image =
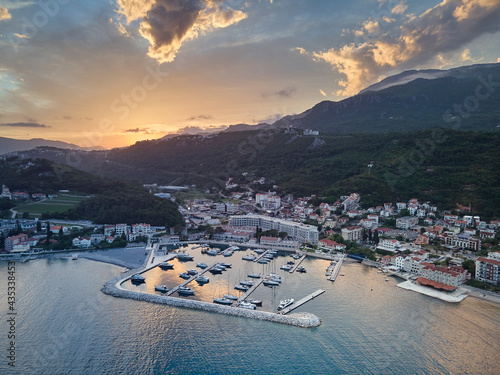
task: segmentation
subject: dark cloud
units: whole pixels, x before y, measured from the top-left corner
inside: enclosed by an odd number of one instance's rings
[[[72,118],[72,116],[64,116],[63,119],[67,120],[71,120]]]
[[[148,128],[135,128],[133,129],[129,129],[125,130],[125,133],[137,133],[150,134],[156,132]]]
[[[16,123],[4,123],[0,124],[0,126],[7,127],[19,127],[38,128],[49,128],[51,127],[46,125],[33,122],[18,122]]]
[[[282,98],[290,98],[295,95],[296,91],[297,91],[295,87],[291,86],[290,86],[275,92],[268,93],[270,92],[263,93],[262,96],[265,98],[271,97]]]
[[[181,134],[192,134],[209,133],[213,133],[221,131],[227,129],[227,126],[223,125],[217,126],[213,125],[211,126],[206,127],[192,126],[187,126],[178,130],[176,133]]]
[[[199,115],[197,116],[193,116],[187,119],[187,121],[205,120],[210,120],[214,118],[210,115]]]
[[[174,61],[177,52],[184,41],[193,39],[213,29],[223,28],[239,22],[248,16],[243,12],[229,8],[224,0],[118,0],[119,12],[127,17],[128,22],[139,19],[143,19],[140,25],[140,34],[150,42],[148,55],[161,63]]]

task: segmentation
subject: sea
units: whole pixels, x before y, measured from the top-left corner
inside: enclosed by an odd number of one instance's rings
[[[330,261],[306,258],[302,264],[308,272],[290,274],[278,268],[292,258],[281,255],[268,265],[244,261],[240,258],[252,250],[235,252],[231,257],[210,257],[199,249],[187,248],[188,252],[196,256],[194,261],[182,263],[174,259],[174,270],[165,271],[155,268],[145,273],[146,283],[138,286],[126,282],[123,287],[146,293],[155,293],[154,285],[162,284],[170,287],[181,282],[179,273],[196,267],[197,262],[213,263],[218,260],[231,263],[232,267],[219,276],[208,274],[211,282],[201,286],[189,284],[195,289],[195,297],[185,297],[209,302],[220,294],[238,294],[234,287],[239,281],[248,280],[248,273],[279,273],[283,279],[282,285],[274,288],[259,286],[251,297],[263,301],[262,311],[275,311],[279,301],[285,298],[299,299],[319,289],[326,290],[323,294],[298,308],[293,312],[310,312],[319,317],[323,323],[317,328],[302,328],[264,321],[118,298],[103,294],[100,290],[104,283],[124,271],[123,267],[80,258],[44,258],[15,263],[15,284],[16,298],[13,311],[7,301],[8,262],[0,262],[0,348],[0,374],[44,374],[51,375],[74,374],[385,374],[499,374],[500,367],[500,305],[470,297],[456,305],[396,287],[401,280],[378,273],[376,269],[356,263],[344,263],[336,282],[328,281],[324,273]],[[13,333],[9,319],[15,316],[14,341],[7,336]]]

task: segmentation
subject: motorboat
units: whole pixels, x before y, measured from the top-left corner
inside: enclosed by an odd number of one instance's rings
[[[170,263],[166,262],[162,262],[157,265],[163,270],[173,269],[174,267],[174,265]]]
[[[222,262],[218,264],[220,265],[219,266],[226,268],[231,268],[232,264],[223,262]]]
[[[169,288],[165,285],[155,285],[155,291],[163,292],[164,293],[169,291]]]
[[[284,309],[294,303],[294,299],[292,298],[288,299],[282,300],[277,308],[278,311],[280,311]]]
[[[253,286],[253,282],[251,281],[240,281],[240,284],[246,286]]]
[[[179,276],[180,277],[187,280],[188,279],[192,276],[187,273],[180,273]]]
[[[235,285],[234,289],[242,291],[248,291],[249,288],[247,286],[243,285]]]
[[[292,266],[287,264],[288,265],[283,265],[279,268],[282,270],[289,271],[292,269]]]
[[[238,300],[238,297],[237,297],[233,295],[228,294],[224,294],[223,297],[227,299],[235,301]]]
[[[306,272],[306,270],[303,266],[299,266],[296,270],[297,272],[304,273]]]
[[[290,260],[290,261],[287,262],[288,265],[294,265],[295,263],[295,262]]]
[[[235,302],[233,300],[225,298],[222,298],[218,297],[220,298],[213,298],[213,302],[218,304],[225,305],[231,305]]]
[[[292,258],[296,260],[300,259],[300,256],[298,254],[294,254],[293,253]]]
[[[197,275],[198,273],[199,272],[195,269],[189,269],[191,270],[187,270],[186,273],[190,275]]]
[[[175,257],[180,261],[191,261],[195,258],[191,255],[186,253],[180,253]]]
[[[263,249],[257,249],[253,251],[256,252],[254,253],[261,254],[265,252],[265,250]]]
[[[256,309],[256,305],[253,304],[248,302],[242,301],[238,307],[242,308],[247,309],[255,310]]]
[[[204,262],[200,262],[202,263],[197,263],[197,265],[196,266],[203,269],[207,268],[209,266]]]
[[[209,250],[205,253],[208,255],[212,256],[216,256],[218,254],[217,250],[213,249]]]
[[[271,287],[275,286],[279,286],[280,284],[279,282],[271,279],[267,279],[263,281],[263,284],[266,286],[271,286]]]
[[[249,274],[247,275],[249,278],[260,279],[261,277],[261,275],[259,274]]]
[[[222,270],[223,271],[221,268],[215,267],[209,270],[209,272],[213,274],[222,274]]]
[[[130,279],[132,283],[145,283],[146,280],[145,277],[139,274],[133,274]]]
[[[177,293],[180,295],[194,295],[195,291],[187,287],[183,286],[182,286],[178,288]]]
[[[196,282],[198,282],[200,284],[205,284],[209,282],[209,278],[203,275],[196,277]]]
[[[246,255],[242,257],[242,260],[250,261],[254,261],[256,258],[256,256],[252,254],[248,255]]]
[[[267,264],[271,261],[270,260],[265,258],[260,258],[262,259],[258,260],[258,263],[261,264]]]
[[[269,278],[267,279],[272,279],[279,282],[280,284],[281,282],[281,276],[277,274],[273,273],[271,273],[265,277]]]
[[[255,305],[258,306],[262,306],[262,300],[250,299],[249,299],[245,300],[245,301]]]

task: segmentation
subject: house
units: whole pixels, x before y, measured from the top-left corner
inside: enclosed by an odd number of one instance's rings
[[[136,224],[132,225],[132,233],[137,236],[147,236],[151,234],[152,233],[151,230],[150,224],[140,223],[141,224]]]
[[[115,231],[115,225],[105,225],[104,228],[104,236],[107,236],[105,237],[112,235]]]
[[[397,218],[396,221],[396,227],[400,229],[407,230],[408,230],[412,227],[418,224],[418,218],[416,217],[407,216],[405,217]]]
[[[374,214],[369,214],[368,216],[367,214],[367,219],[372,221],[378,224],[379,222],[379,216]]]
[[[128,228],[127,224],[116,224],[115,228],[115,232],[116,236],[120,236],[123,234],[127,235],[130,231],[129,226]]]
[[[161,237],[159,243],[160,245],[167,244],[176,244],[180,242],[180,237],[177,235],[166,235]]]
[[[82,248],[87,248],[91,246],[91,242],[90,238],[85,238],[81,236],[79,236],[74,238],[73,237],[72,243],[73,247]]]
[[[47,198],[46,194],[42,193],[35,193],[33,194],[32,195],[32,199],[35,200],[40,200],[45,199]]]
[[[400,211],[404,209],[406,209],[406,203],[404,202],[397,202],[396,205],[398,211]]]
[[[348,210],[347,215],[349,218],[353,218],[362,216],[362,212],[358,210],[351,210],[353,211],[349,211]]]
[[[415,245],[422,245],[420,246],[428,245],[429,243],[429,237],[425,234],[421,234],[416,238],[415,242],[414,240]]]
[[[22,233],[20,234],[15,236],[7,237],[5,240],[5,250],[10,253],[14,248],[15,246],[27,241],[29,239],[28,238],[27,234]]]
[[[445,244],[464,249],[475,251],[481,250],[481,240],[473,237],[462,235],[456,235],[458,234],[450,235],[446,234],[442,236],[445,241]]]
[[[91,244],[96,245],[94,244],[98,244],[105,240],[105,238],[106,238],[104,234],[92,234],[90,237]]]
[[[488,258],[482,257],[478,257],[475,262],[476,266],[476,272],[475,277],[477,280],[485,282],[489,284],[496,285],[500,285],[500,257],[497,257],[497,255],[493,255],[490,252]]]
[[[255,199],[256,203],[260,205],[263,209],[276,210],[280,208],[281,206],[281,200],[280,196],[276,195],[273,193],[262,194],[258,193]]]
[[[318,242],[318,247],[325,250],[330,251],[343,251],[346,249],[346,245],[338,243],[335,241],[328,239],[323,239]]]
[[[420,274],[423,278],[429,280],[450,286],[457,287],[463,284],[471,276],[461,267],[457,267],[437,266],[431,263],[422,263],[422,268]]]
[[[398,240],[394,239],[380,239],[379,243],[377,247],[379,249],[394,252],[399,251],[397,250],[401,247],[401,243]]]
[[[344,240],[355,241],[362,239],[362,237],[363,229],[359,226],[349,226],[347,227],[342,229],[342,236]]]

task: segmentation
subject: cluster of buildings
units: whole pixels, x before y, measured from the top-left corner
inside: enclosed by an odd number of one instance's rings
[[[14,200],[26,200],[31,198],[32,200],[37,201],[49,198],[50,199],[56,198],[59,195],[55,194],[35,193],[30,195],[28,192],[22,191],[17,191],[11,192],[9,188],[5,185],[2,185],[1,193],[0,198],[6,198]]]

